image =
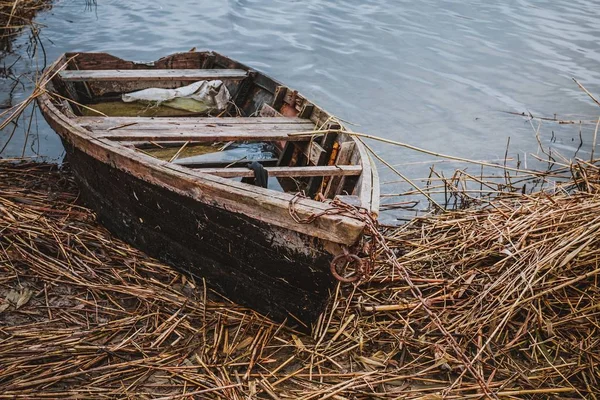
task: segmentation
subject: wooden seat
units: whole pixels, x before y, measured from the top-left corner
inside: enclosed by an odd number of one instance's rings
[[[363,168],[359,165],[345,165],[343,166],[316,166],[294,167],[266,167],[265,169],[271,177],[300,177],[323,176],[357,176],[361,174]],[[197,171],[214,175],[227,178],[240,177],[253,177],[254,173],[251,169],[245,168],[205,168],[201,169],[196,169]]]
[[[217,79],[226,80],[240,80],[246,78],[248,74],[247,71],[240,69],[131,69],[127,70],[64,70],[59,73],[61,78],[65,81],[188,81],[211,80]]]
[[[143,141],[186,141],[203,142],[226,141],[306,141],[311,139],[305,136],[290,136],[291,133],[314,131],[314,124],[308,120],[295,118],[145,118],[115,117],[79,117],[75,120],[84,128],[91,131],[97,137],[120,141],[138,142]]]

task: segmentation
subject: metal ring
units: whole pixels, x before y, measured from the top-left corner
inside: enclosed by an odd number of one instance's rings
[[[358,274],[352,277],[347,278],[340,275],[337,270],[337,265],[339,261],[343,259],[349,263],[353,262],[353,261],[357,263],[357,271],[359,271],[362,264],[362,260],[358,256],[354,254],[340,254],[331,261],[330,265],[330,269],[333,276],[338,280],[344,283],[351,283],[356,281],[360,278]]]

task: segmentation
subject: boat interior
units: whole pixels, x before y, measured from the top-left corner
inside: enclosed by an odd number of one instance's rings
[[[123,60],[105,53],[66,53],[57,72],[51,79],[49,90],[55,105],[71,120],[97,138],[115,142],[141,153],[197,171],[289,193],[302,192],[311,199],[337,198],[377,213],[376,193],[372,189],[377,183],[376,173],[362,143],[346,133],[346,129],[341,122],[297,92],[246,66],[214,52],[186,52],[172,55],[151,63],[139,63]],[[227,95],[226,104],[219,108],[215,106],[217,92],[214,88],[208,91],[209,105],[203,105],[165,101],[125,101],[125,96],[147,90],[179,90],[200,81],[215,82],[221,92],[223,86]],[[268,174],[266,183],[258,174]]]

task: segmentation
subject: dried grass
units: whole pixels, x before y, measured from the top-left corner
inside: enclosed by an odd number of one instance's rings
[[[339,288],[310,336],[293,332],[239,306],[221,301],[200,282],[193,282],[117,240],[96,223],[92,213],[76,204],[77,192],[69,175],[46,165],[0,163],[0,398],[193,398],[292,398],[296,399],[403,398],[407,399],[484,398],[484,392],[465,364],[465,357],[495,398],[597,398],[600,375],[600,291],[598,287],[600,231],[600,170],[589,165],[576,168],[576,178],[555,195],[541,193],[496,200],[485,208],[456,211],[416,220],[406,226],[385,231],[386,244],[399,260],[395,266],[381,248],[377,272],[367,284]],[[400,269],[405,269],[425,300],[418,301],[405,279],[400,278]],[[433,313],[458,345],[459,355],[425,309]]]
[[[49,8],[51,1],[47,0],[0,0],[0,52],[11,50],[11,40],[24,28],[33,26],[33,19],[38,11]]]

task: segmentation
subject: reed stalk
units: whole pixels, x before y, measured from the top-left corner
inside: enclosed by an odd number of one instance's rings
[[[559,184],[560,189],[499,198],[474,207],[414,219],[401,227],[380,229],[388,251],[378,245],[377,269],[371,280],[359,286],[340,286],[311,336],[300,334],[235,304],[225,302],[204,283],[193,281],[110,236],[95,220],[94,213],[77,204],[78,192],[69,173],[44,164],[0,162],[0,398],[97,398],[101,397],[208,398],[381,398],[427,399],[442,398],[548,398],[598,397],[600,358],[600,294],[598,290],[600,233],[600,169],[589,162],[571,166],[572,177]],[[395,263],[389,260],[389,250],[395,254]]]

